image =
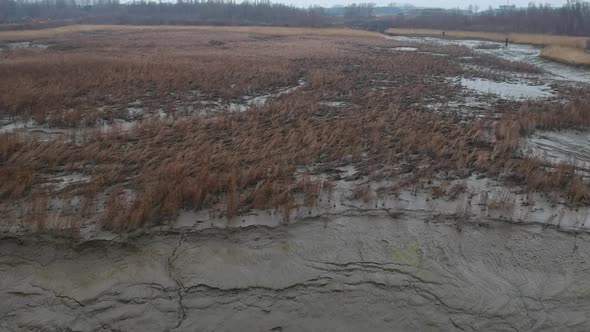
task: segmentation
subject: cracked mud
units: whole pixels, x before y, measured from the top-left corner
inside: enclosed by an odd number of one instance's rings
[[[36,238],[3,240],[0,244],[0,330],[6,331],[280,331],[361,330],[369,331],[399,330],[505,330],[510,331],[560,329],[587,330],[590,326],[587,316],[590,306],[590,247],[587,233],[564,232],[539,225],[516,225],[498,222],[464,224],[459,230],[453,218],[440,218],[426,222],[415,216],[389,214],[383,211],[375,211],[370,214],[345,213],[327,218],[315,218],[294,224],[273,228],[256,226],[235,230],[207,230],[195,233],[146,235],[125,242],[91,241],[78,244]]]

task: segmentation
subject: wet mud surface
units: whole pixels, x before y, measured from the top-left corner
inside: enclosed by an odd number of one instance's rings
[[[235,331],[242,330],[277,331],[366,330],[497,330],[506,331],[563,329],[584,330],[590,328],[587,313],[590,308],[590,251],[588,235],[566,233],[533,225],[512,225],[503,223],[467,224],[459,231],[454,220],[443,217],[425,222],[417,218],[374,211],[370,213],[345,213],[275,228],[251,227],[237,231],[217,230],[195,233],[143,236],[124,243],[97,241],[76,245],[36,239],[5,239],[1,242],[0,271],[0,329],[8,331],[38,330],[49,331]]]

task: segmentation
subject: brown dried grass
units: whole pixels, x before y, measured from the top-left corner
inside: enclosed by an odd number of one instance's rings
[[[37,30],[30,30],[0,31],[0,40],[25,40],[45,38],[54,38],[64,34],[75,33],[85,33],[99,31],[187,31],[195,33],[206,31],[223,32],[234,32],[267,35],[292,36],[310,35],[348,37],[379,38],[380,34],[364,30],[351,29],[347,28],[314,28],[292,27],[274,27],[252,26],[167,26],[163,25],[155,26],[123,25],[70,25],[61,27]]]
[[[118,32],[108,41],[109,33],[98,33],[97,38],[84,41],[75,33],[60,39],[64,44],[77,45],[77,49],[51,51],[47,54],[28,53],[8,55],[0,64],[0,91],[12,93],[0,95],[1,104],[13,112],[41,113],[40,118],[55,117],[63,119],[67,105],[81,110],[82,119],[102,115],[93,113],[92,108],[106,103],[119,104],[153,93],[154,107],[171,108],[181,101],[177,98],[192,89],[200,89],[211,95],[235,96],[247,92],[269,89],[303,78],[307,84],[294,92],[243,113],[223,113],[210,117],[189,117],[142,120],[132,130],[86,131],[79,143],[62,140],[43,141],[11,134],[0,134],[0,195],[5,205],[25,202],[37,196],[54,197],[57,193],[42,190],[41,174],[74,169],[92,178],[66,194],[84,197],[84,214],[96,207],[106,229],[125,230],[174,219],[181,209],[207,209],[229,219],[249,209],[277,209],[288,222],[291,210],[299,204],[312,208],[325,188],[329,193],[330,179],[323,185],[309,174],[299,177],[296,171],[301,166],[322,166],[327,169],[350,163],[370,179],[395,179],[405,175],[408,186],[443,171],[466,176],[474,171],[495,174],[509,172],[515,182],[528,186],[530,190],[559,191],[575,201],[588,202],[588,187],[566,166],[553,169],[535,161],[518,157],[519,139],[536,128],[564,128],[590,124],[583,100],[566,106],[524,104],[519,110],[509,109],[500,121],[464,119],[457,115],[424,111],[419,105],[425,100],[448,100],[458,93],[457,87],[449,85],[441,77],[462,75],[463,71],[456,61],[425,54],[371,52],[369,47],[382,46],[390,41],[318,36],[262,39],[240,34],[218,34],[215,38],[226,42],[220,47],[207,45],[210,35],[198,35],[193,46],[183,40],[184,31],[147,32],[149,37],[124,46],[140,32]],[[142,56],[149,40],[159,46],[178,39],[180,48]],[[326,100],[348,101],[349,106],[341,108],[324,107],[319,103]],[[100,192],[108,195],[104,212],[95,205]],[[487,133],[495,129],[496,141],[490,142]],[[359,200],[368,197],[358,188]],[[76,118],[70,123],[80,126],[80,120]],[[116,52],[130,56],[118,59]]]
[[[590,65],[590,53],[586,50],[578,48],[565,46],[555,45],[550,45],[541,49],[541,56],[556,61],[568,64],[579,65]]]

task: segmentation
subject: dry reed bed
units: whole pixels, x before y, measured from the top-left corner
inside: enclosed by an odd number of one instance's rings
[[[314,28],[292,27],[273,27],[251,26],[167,26],[163,25],[155,26],[123,25],[69,25],[63,27],[35,30],[0,31],[0,40],[26,40],[44,38],[54,38],[67,33],[73,33],[103,31],[165,31],[187,31],[192,33],[209,32],[219,33],[226,32],[234,32],[256,34],[288,36],[298,36],[302,35],[321,36],[350,37],[378,38],[379,34],[374,32],[344,28]]]
[[[43,58],[25,59],[6,59],[0,62],[0,109],[10,114],[18,115],[29,114],[40,123],[46,118],[75,117],[91,116],[97,108],[107,105],[123,104],[139,99],[146,102],[153,101],[163,105],[188,95],[191,90],[198,90],[210,96],[218,96],[227,98],[236,97],[258,90],[270,89],[275,86],[295,85],[300,75],[295,69],[290,69],[286,61],[267,61],[263,59],[245,58],[237,56],[221,58],[200,56],[196,59],[188,57],[172,57],[166,54],[153,54],[142,57],[131,57],[94,56],[86,54],[47,54]],[[76,112],[63,112],[74,108]]]
[[[437,163],[436,167],[462,167],[469,158],[465,150],[471,135],[467,128],[455,128],[454,121],[429,113],[405,112],[394,109],[350,109],[328,116],[320,108],[309,102],[312,97],[296,96],[277,102],[264,109],[237,114],[229,114],[211,119],[203,119],[143,122],[133,132],[91,136],[83,146],[52,142],[21,141],[16,138],[4,139],[2,149],[4,180],[0,193],[4,199],[26,198],[34,194],[39,173],[53,167],[80,169],[93,174],[91,182],[79,190],[90,198],[101,190],[110,188],[112,195],[119,197],[123,188],[132,189],[136,198],[127,206],[124,199],[113,198],[106,208],[105,217],[111,227],[134,227],[146,222],[172,218],[180,208],[206,208],[222,199],[226,201],[226,214],[230,216],[251,208],[277,208],[294,205],[294,196],[298,191],[294,173],[296,167],[306,165],[321,165],[326,168],[353,163],[364,173],[380,177],[390,177],[401,173],[393,167],[402,160],[418,169],[433,162],[444,160],[445,164]],[[424,127],[416,126],[418,120]]]
[[[560,121],[567,114],[588,119],[588,108],[581,102],[540,112],[523,110],[508,114],[496,124],[496,142],[490,142],[486,134],[491,124],[484,121],[465,123],[454,115],[403,110],[377,102],[364,109],[354,108],[327,113],[310,97],[299,91],[293,96],[281,99],[265,108],[237,114],[227,114],[210,119],[152,120],[143,122],[133,131],[90,136],[83,146],[54,142],[40,142],[4,135],[1,141],[2,175],[1,197],[8,201],[32,200],[34,208],[46,203],[48,193],[38,187],[39,173],[54,168],[89,171],[93,176],[89,183],[77,188],[71,194],[82,195],[87,202],[92,202],[101,191],[106,190],[112,195],[103,211],[104,226],[113,229],[132,229],[145,224],[173,219],[181,208],[198,209],[215,207],[220,202],[225,208],[219,213],[231,217],[253,208],[290,210],[297,205],[296,195],[303,194],[308,205],[312,204],[318,188],[326,184],[299,180],[294,175],[296,167],[313,164],[324,170],[347,164],[355,165],[361,173],[375,179],[395,179],[411,173],[409,184],[428,179],[441,171],[452,172],[456,176],[465,177],[474,171],[496,174],[508,173],[511,180],[532,190],[563,193],[571,202],[589,203],[590,191],[571,165],[564,164],[552,169],[533,159],[517,157],[519,139],[533,128],[569,128],[574,122]],[[124,189],[132,191],[132,196],[125,194]]]
[[[0,63],[0,88],[11,94],[0,94],[3,108],[15,113],[27,112],[63,116],[63,107],[82,109],[81,116],[91,116],[91,109],[105,102],[122,103],[154,93],[154,106],[165,108],[178,101],[166,98],[172,92],[177,96],[193,89],[229,95],[286,84],[303,76],[307,84],[293,93],[243,113],[223,113],[209,118],[146,119],[129,131],[87,131],[76,143],[64,140],[42,141],[14,134],[0,134],[0,198],[4,221],[33,223],[43,228],[50,200],[59,197],[79,197],[79,204],[61,217],[69,223],[98,215],[106,228],[123,230],[174,219],[180,209],[210,209],[212,213],[231,217],[253,208],[273,208],[282,210],[285,215],[300,202],[297,198],[303,196],[305,205],[313,205],[320,189],[330,187],[330,181],[322,183],[294,175],[300,166],[310,166],[327,173],[336,167],[350,164],[372,180],[406,178],[406,186],[429,178],[444,170],[462,178],[474,171],[496,174],[511,173],[514,181],[535,190],[558,191],[576,202],[588,203],[588,188],[568,165],[554,169],[517,156],[518,141],[529,131],[522,129],[527,119],[536,119],[531,130],[561,119],[565,113],[577,122],[589,113],[583,102],[563,107],[559,105],[531,105],[527,107],[546,107],[542,113],[516,111],[523,103],[506,105],[504,118],[496,124],[491,120],[467,120],[457,115],[422,111],[418,106],[426,100],[450,100],[459,93],[458,87],[447,84],[445,78],[466,74],[454,57],[440,57],[424,54],[373,52],[373,48],[396,45],[389,41],[334,37],[284,37],[262,38],[246,34],[214,34],[224,45],[211,47],[207,42],[213,35],[197,36],[192,46],[177,35],[180,50],[169,50],[170,32],[148,32],[155,46],[163,44],[162,54],[144,54],[148,46],[140,37],[134,46],[125,46],[126,42],[142,36],[135,32],[114,34],[109,44],[106,32],[93,40],[73,33],[58,41],[75,48],[39,53],[24,52],[7,56]],[[46,174],[84,173],[90,180],[64,189],[47,186]],[[350,106],[336,109],[320,105],[325,100],[348,101]],[[562,122],[561,127],[570,127],[576,122]],[[129,55],[120,59],[114,56],[113,52]],[[495,127],[496,140],[488,139]]]
[[[48,122],[51,126],[92,126],[97,120],[123,116],[120,111],[126,104],[140,100],[143,108],[160,109],[170,112],[182,105],[194,105],[199,100],[207,101],[217,98],[232,99],[243,95],[267,92],[278,86],[291,86],[306,75],[306,61],[316,62],[320,58],[326,63],[338,63],[342,57],[367,53],[362,46],[395,46],[395,42],[378,39],[329,37],[323,36],[272,36],[238,32],[167,30],[124,30],[62,34],[52,41],[53,47],[48,51],[28,50],[2,53],[0,60],[0,111],[19,116],[24,120],[31,117],[38,123]],[[477,56],[472,61],[479,65],[495,68],[503,67],[516,71],[530,73],[539,69],[524,64],[505,61],[491,57]],[[474,55],[471,50],[461,47],[426,46],[428,50],[453,55]],[[408,55],[386,55],[376,58],[370,53],[367,61],[396,62],[401,64]],[[414,61],[420,71],[428,71],[437,60],[421,55],[417,56],[425,61]],[[446,61],[448,68],[445,72],[457,71],[457,62]],[[402,88],[408,83],[398,79]],[[434,74],[446,74],[435,68]],[[220,44],[211,45],[211,39]],[[406,74],[406,69],[398,66]]]
[[[30,117],[38,123],[61,127],[92,126],[100,119],[125,118],[125,106],[138,100],[146,111],[163,109],[168,114],[182,106],[197,105],[198,100],[209,101],[218,98],[233,99],[250,94],[266,94],[277,87],[292,86],[301,78],[309,79],[310,69],[326,70],[345,61],[354,69],[355,64],[346,59],[356,55],[356,61],[379,62],[378,66],[390,71],[395,65],[402,75],[392,74],[395,78],[370,77],[378,70],[369,68],[362,80],[377,79],[395,81],[397,89],[410,89],[407,83],[416,83],[417,88],[405,94],[398,93],[397,96],[420,96],[414,91],[425,89],[425,78],[459,72],[457,61],[440,59],[425,55],[389,54],[374,55],[375,51],[367,51],[366,46],[397,46],[394,42],[381,39],[323,36],[272,36],[273,28],[269,28],[262,33],[228,32],[170,30],[153,30],[124,29],[115,31],[74,32],[61,35],[52,40],[54,47],[46,51],[26,50],[3,52],[0,61],[0,113],[18,117],[25,121]],[[492,57],[476,56],[473,60],[476,64],[495,68],[502,67],[525,73],[537,72],[536,68],[523,64],[500,60]],[[461,47],[425,45],[428,50],[453,55],[473,55],[470,50]],[[413,67],[420,77],[406,78]],[[338,89],[342,80],[330,88]]]
[[[238,32],[167,30],[139,30],[103,31],[84,33],[77,32],[61,35],[52,41],[54,47],[42,52],[38,50],[23,50],[0,53],[0,113],[18,116],[25,119],[31,117],[39,123],[47,122],[54,126],[69,126],[92,125],[97,119],[113,117],[129,103],[141,100],[143,107],[170,111],[182,105],[195,105],[197,92],[200,99],[205,101],[217,98],[231,99],[250,94],[270,92],[277,87],[293,86],[305,73],[297,62],[312,56],[316,58],[332,58],[342,51],[346,54],[354,52],[354,44],[367,39],[331,37],[321,35],[309,37],[294,36],[288,37],[271,35],[276,29],[253,29],[256,33]],[[385,41],[368,39],[379,45]],[[235,29],[240,32],[250,29]]]
[[[26,200],[47,195],[39,186],[43,173],[56,169],[64,169],[92,174],[91,182],[77,189],[76,194],[83,194],[89,201],[100,191],[109,190],[112,198],[123,194],[123,188],[130,189],[135,193],[132,205],[126,207],[123,199],[111,199],[105,215],[110,227],[133,227],[145,222],[170,218],[182,207],[200,208],[209,206],[221,199],[228,200],[226,214],[233,215],[244,209],[293,206],[298,186],[294,184],[293,172],[297,166],[319,164],[340,164],[362,159],[367,141],[358,138],[374,130],[370,127],[395,120],[382,110],[384,106],[414,103],[426,95],[438,96],[454,93],[454,88],[442,83],[429,82],[428,77],[457,74],[458,66],[450,65],[447,60],[404,54],[397,55],[393,61],[388,57],[368,57],[347,55],[334,59],[299,59],[296,64],[309,70],[306,87],[265,107],[240,114],[223,114],[215,118],[150,121],[143,122],[132,132],[90,133],[77,145],[63,141],[40,142],[11,135],[2,136],[3,185],[0,189],[0,196],[10,200]],[[337,111],[319,107],[320,101],[329,98],[353,100],[357,103],[365,103],[372,111],[363,116],[364,107]],[[367,83],[376,71],[383,79],[399,82],[399,87],[391,91],[376,90]],[[407,122],[414,122],[410,113],[403,115],[395,108],[391,108],[391,115],[397,114]],[[375,135],[370,142],[376,153],[383,139]],[[407,152],[400,147],[399,157]]]

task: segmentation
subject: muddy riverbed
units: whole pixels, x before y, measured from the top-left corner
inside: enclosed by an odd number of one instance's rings
[[[587,330],[590,326],[587,313],[590,309],[590,248],[588,235],[562,232],[537,225],[515,225],[493,222],[486,225],[468,224],[459,231],[454,221],[444,216],[426,223],[411,216],[374,211],[338,214],[275,228],[253,227],[237,230],[210,230],[205,232],[180,234],[155,234],[125,241],[93,241],[72,247],[67,241],[22,239],[5,239],[1,242],[0,273],[0,329],[8,331],[140,331],[313,331],[454,330]]]

